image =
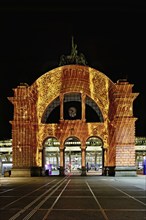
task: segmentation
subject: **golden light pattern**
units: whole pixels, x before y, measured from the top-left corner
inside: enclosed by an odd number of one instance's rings
[[[134,147],[135,141],[135,122],[137,119],[133,117],[133,103],[138,94],[139,93],[132,93],[132,87],[134,86],[125,81],[118,81],[117,83],[113,83],[107,76],[97,70],[86,66],[74,65],[67,65],[51,70],[40,77],[30,86],[23,84],[14,89],[14,96],[8,98],[14,106],[14,116],[13,121],[11,121],[12,126],[13,164],[14,167],[27,168],[33,166],[41,166],[42,160],[40,151],[41,152],[44,140],[49,137],[55,137],[60,143],[60,149],[64,149],[64,143],[67,138],[71,136],[77,137],[81,142],[81,148],[85,150],[86,140],[92,136],[100,137],[103,140],[105,152],[105,166],[135,166],[135,151]],[[74,92],[80,93],[82,98],[82,106],[84,111],[85,99],[86,96],[91,97],[98,106],[103,116],[104,122],[92,123],[87,123],[83,118],[80,120],[63,120],[63,115],[61,115],[61,119],[59,124],[42,124],[41,120],[45,111],[54,99],[60,96],[60,105],[65,94]],[[21,152],[17,147],[21,148]],[[82,114],[83,117],[86,114]]]
[[[110,107],[112,108],[110,116],[111,120],[109,138],[110,136],[110,144],[109,159],[109,163],[113,165],[113,164],[117,166],[135,166],[135,153],[134,149],[135,137],[135,124],[136,118],[133,117],[133,102],[138,95],[138,93],[132,93],[132,89],[133,85],[129,84],[128,82],[118,81],[116,85],[116,89],[113,94],[113,101],[115,102],[111,102],[112,106]]]

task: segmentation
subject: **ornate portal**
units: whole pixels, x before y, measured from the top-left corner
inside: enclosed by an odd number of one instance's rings
[[[132,90],[133,85],[124,80],[119,80],[114,84],[106,75],[99,71],[85,65],[71,64],[67,65],[65,64],[44,74],[35,81],[32,85],[22,84],[13,89],[14,96],[8,98],[14,106],[13,120],[11,121],[12,127],[12,135],[13,161],[12,176],[25,176],[38,175],[42,175],[42,170],[44,170],[47,163],[46,161],[52,161],[54,157],[57,162],[48,162],[48,167],[52,169],[59,168],[59,175],[65,175],[66,163],[70,169],[71,164],[73,169],[79,169],[82,175],[87,175],[87,164],[96,169],[96,165],[101,166],[102,170],[102,175],[106,175],[107,169],[109,175],[115,175],[120,176],[129,175],[131,176],[136,175],[135,158],[135,121],[138,119],[133,116],[133,102],[139,93],[133,93]],[[92,152],[94,152],[94,162],[90,160]],[[46,153],[49,156],[45,157]]]

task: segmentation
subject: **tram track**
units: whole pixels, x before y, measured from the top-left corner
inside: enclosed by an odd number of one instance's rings
[[[0,209],[1,210],[3,210],[7,208],[13,204],[29,196],[34,193],[47,186],[51,184],[55,181],[57,180],[55,179],[50,182],[36,189],[29,193],[28,193],[21,197],[6,205]],[[5,193],[9,191],[8,190],[6,191],[5,192]],[[22,187],[25,185],[21,186]],[[11,191],[13,190],[12,188]]]
[[[127,184],[118,181],[114,178],[96,177],[89,178],[89,177],[70,176],[66,176],[61,178],[45,178],[42,185],[39,178],[34,190],[19,198],[0,209],[2,216],[7,216],[3,219],[10,220],[49,220],[57,219],[56,220],[62,219],[67,220],[75,219],[79,220],[90,219],[100,219],[107,220],[116,219],[111,216],[120,216],[119,220],[123,220],[130,216],[129,219],[135,219],[135,216],[140,216],[139,219],[143,219],[143,215],[145,218],[145,207],[146,205],[144,200],[143,189],[137,188],[131,184]],[[31,187],[29,191],[33,188],[32,183],[27,185]]]
[[[23,218],[21,218],[21,220],[24,219],[22,220],[30,219],[33,214],[39,209],[52,194],[66,181],[67,177],[65,177],[59,181],[46,191],[42,194],[39,196],[34,200],[22,209],[16,213],[16,214],[9,218],[9,220],[14,220],[21,216],[22,214],[24,215],[26,211],[30,209],[35,203],[40,202],[28,213],[30,214],[25,215],[25,217]],[[40,200],[42,201],[39,202],[39,200]],[[45,195],[45,199],[44,197]]]
[[[22,219],[25,220],[29,220],[31,216],[35,214],[34,213],[46,202],[46,199],[47,201],[49,197],[62,185],[62,183],[53,191],[51,191],[53,192],[49,194],[51,195],[49,195],[41,202],[37,205],[38,206],[34,208],[36,209],[34,209],[24,218]],[[50,208],[48,210],[44,217],[43,216],[42,220],[46,220],[49,214],[57,202],[58,200],[61,196],[64,191],[71,180],[68,180],[66,184],[59,195],[57,197]]]

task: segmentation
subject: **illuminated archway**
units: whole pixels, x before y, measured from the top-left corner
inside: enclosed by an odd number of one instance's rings
[[[43,147],[43,164],[44,174],[47,175],[51,176],[52,175],[59,175],[60,156],[59,145],[60,147],[60,145],[57,139],[53,137],[51,137],[47,138],[44,142]]]
[[[11,122],[12,126],[12,141],[13,152],[12,156],[13,160],[12,176],[30,176],[33,167],[39,171],[42,167],[42,143],[49,137],[54,137],[60,144],[59,150],[60,152],[60,169],[64,171],[64,145],[68,137],[78,137],[81,143],[82,175],[86,175],[86,166],[85,161],[86,155],[86,139],[89,137],[101,137],[104,143],[103,149],[104,157],[104,167],[108,168],[112,175],[136,175],[135,156],[135,123],[137,119],[133,114],[133,103],[138,94],[132,92],[133,85],[123,80],[119,80],[115,83],[110,80],[105,74],[88,66],[72,64],[58,67],[42,75],[30,86],[24,83],[19,85],[13,89],[15,96],[8,98],[14,106],[14,116]],[[87,153],[89,148],[87,147]],[[51,149],[51,147],[46,149]]]
[[[104,163],[103,146],[103,141],[98,137],[94,136],[89,138],[88,139],[86,142],[86,164],[87,174],[100,175],[102,175],[103,171]]]
[[[76,137],[71,137],[67,138],[64,144],[65,148],[65,174],[74,174],[72,175],[80,174],[81,172],[81,144],[80,140]]]

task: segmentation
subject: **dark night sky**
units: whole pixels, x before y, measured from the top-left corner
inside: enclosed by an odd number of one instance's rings
[[[89,66],[94,68],[102,72],[115,82],[122,77],[127,77],[129,83],[134,84],[133,92],[140,93],[134,103],[134,117],[139,118],[136,122],[136,136],[146,136],[146,84],[145,80],[146,70],[146,58],[145,54],[146,50],[146,7],[143,1],[126,1],[130,3],[124,3],[124,1],[83,1],[79,0],[61,1],[57,0],[51,1],[25,1],[9,1],[5,0],[0,2],[0,139],[11,138],[11,125],[8,121],[13,120],[13,106],[6,97],[13,96],[13,88],[17,87],[21,82],[25,82],[31,85],[35,80],[46,72],[54,68],[58,67],[61,54],[69,55],[71,51],[71,37],[74,36],[74,40],[77,45],[78,53],[84,53]]]

